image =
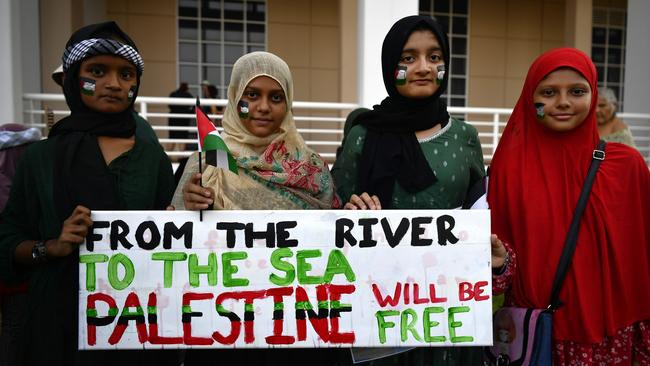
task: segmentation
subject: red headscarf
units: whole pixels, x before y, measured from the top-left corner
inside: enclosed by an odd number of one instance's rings
[[[549,305],[552,283],[569,225],[590,164],[592,153],[599,139],[596,126],[595,111],[597,103],[597,73],[589,57],[577,49],[559,48],[541,55],[530,67],[523,90],[492,160],[488,200],[492,211],[492,229],[501,239],[512,244],[517,254],[517,272],[510,293],[512,302],[518,306],[544,308]],[[641,155],[635,150],[619,143],[607,143],[606,158],[600,166],[581,223],[576,249],[560,294],[563,305],[554,315],[554,339],[598,343],[621,328],[641,320],[650,319],[650,173]],[[581,74],[589,83],[592,93],[590,110],[584,122],[571,131],[555,132],[537,122],[533,98],[534,89],[550,73],[559,68],[570,68]]]

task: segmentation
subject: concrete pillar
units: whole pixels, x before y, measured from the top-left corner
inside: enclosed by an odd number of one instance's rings
[[[387,95],[383,82],[381,64],[381,49],[384,38],[391,26],[398,20],[406,16],[418,14],[419,6],[418,0],[358,0],[358,47],[359,51],[358,60],[358,102],[361,106],[370,107],[375,104],[379,104]]]
[[[22,74],[21,59],[20,28],[20,4],[18,1],[4,0],[0,0],[0,49],[4,50],[0,54],[0,69],[3,75],[3,81],[0,85],[0,124],[15,122],[22,122],[22,96],[23,90],[21,78]]]
[[[593,12],[592,0],[567,0],[565,4],[566,8],[565,13],[565,45],[579,49],[591,56]]]

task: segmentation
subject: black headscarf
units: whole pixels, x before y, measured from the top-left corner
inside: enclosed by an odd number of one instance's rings
[[[412,32],[417,29],[430,29],[436,37],[442,50],[445,67],[449,70],[449,49],[447,36],[439,24],[429,16],[408,16],[397,21],[386,35],[382,48],[382,68],[384,84],[389,96],[382,101],[380,105],[375,105],[372,111],[361,114],[357,119],[358,123],[367,127],[367,132],[359,166],[359,182],[360,192],[367,192],[378,196],[383,207],[390,208],[394,186],[397,180],[407,192],[416,193],[430,186],[437,180],[426,159],[415,136],[415,132],[428,129],[438,124],[444,127],[448,123],[449,117],[446,104],[439,96],[445,92],[449,75],[447,71],[436,92],[430,97],[421,99],[407,98],[399,93],[395,85],[395,72],[401,56],[403,48]]]
[[[101,54],[111,54],[119,56],[112,47],[106,48],[99,45],[88,51],[86,56],[69,65],[65,71],[63,90],[71,114],[54,125],[49,135],[55,138],[54,192],[55,204],[60,220],[65,220],[77,205],[82,205],[95,210],[113,210],[122,208],[118,197],[116,181],[109,171],[97,141],[97,136],[130,137],[135,133],[135,120],[133,108],[133,102],[137,96],[137,87],[130,106],[123,111],[116,113],[101,113],[90,108],[82,102],[79,78],[80,65],[84,59]],[[86,26],[75,32],[67,42],[63,62],[65,66],[69,60],[70,51],[73,47],[83,41],[91,39],[107,39],[115,45],[129,45],[137,52],[137,48],[129,36],[121,30],[114,21]],[[137,75],[137,86],[139,86],[143,65],[136,65]]]

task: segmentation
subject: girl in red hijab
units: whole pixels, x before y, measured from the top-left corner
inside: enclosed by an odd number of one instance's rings
[[[549,305],[552,282],[572,216],[595,149],[599,140],[596,124],[597,76],[595,68],[589,57],[577,49],[561,48],[542,54],[530,67],[522,93],[505,130],[492,161],[488,200],[492,211],[493,231],[504,241],[512,244],[517,254],[517,270],[507,300],[514,306],[544,308]],[[576,249],[560,294],[563,305],[554,313],[554,365],[606,364],[611,365],[650,365],[650,173],[642,157],[636,150],[619,143],[607,143],[606,156],[599,169],[580,226]]]

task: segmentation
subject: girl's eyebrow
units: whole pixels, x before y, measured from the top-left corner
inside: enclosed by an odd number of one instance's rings
[[[404,49],[402,52],[402,54],[412,52],[410,53],[417,52],[418,52],[418,50],[414,48],[407,48],[409,49]],[[429,52],[442,51],[441,47],[432,47],[427,50],[427,52]]]

